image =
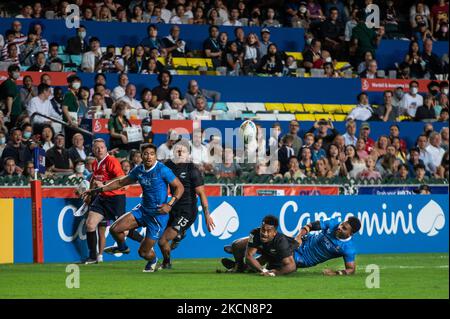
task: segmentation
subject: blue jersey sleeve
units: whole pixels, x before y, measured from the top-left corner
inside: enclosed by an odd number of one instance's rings
[[[135,181],[139,180],[138,179],[138,177],[140,165],[138,165],[132,169],[128,174],[128,177],[134,180]]]
[[[161,175],[164,180],[167,184],[169,184],[174,181],[176,177],[172,171],[172,170],[167,167],[168,166],[162,165],[161,171]]]
[[[320,221],[321,230],[323,230],[323,231],[328,229],[333,230],[337,228],[337,227],[340,223],[338,219],[339,218],[331,218],[333,219],[321,220]]]
[[[344,261],[347,263],[356,261],[355,260],[356,253],[354,249],[350,248],[344,250],[344,257],[343,255]]]

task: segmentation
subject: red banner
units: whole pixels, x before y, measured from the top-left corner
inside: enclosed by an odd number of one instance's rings
[[[191,134],[196,123],[196,121],[188,120],[152,120],[152,132],[155,134],[166,134],[171,129],[175,129],[176,132],[181,135],[186,134]],[[98,134],[109,134],[108,125],[109,119],[100,118],[102,119],[93,119],[92,126],[92,132]],[[141,125],[141,119],[130,119],[131,124],[136,125]]]
[[[20,76],[16,83],[18,85],[22,85],[23,78],[27,75],[31,76],[33,81],[33,85],[39,85],[42,74],[48,74],[51,78],[51,86],[67,86],[67,77],[76,73],[72,72],[30,72],[24,71],[26,72],[20,72]],[[0,83],[1,83],[8,78],[8,71],[0,71]]]
[[[99,119],[93,119],[92,122],[92,133],[99,134],[109,134],[108,125],[109,119],[103,118]],[[141,122],[141,120],[137,119],[131,119],[129,120],[132,125],[135,125],[140,126]]]
[[[311,186],[277,185],[254,185],[250,186],[246,185],[243,188],[243,196],[288,196],[311,195],[339,195],[339,188],[332,186]]]
[[[362,91],[375,92],[383,92],[386,90],[394,90],[398,87],[403,87],[404,92],[409,90],[409,83],[414,80],[390,79],[367,79],[363,78],[365,79],[361,79],[361,83]],[[432,81],[428,80],[416,80],[419,84],[419,92],[425,93],[429,91],[428,90],[427,85]],[[436,81],[439,82],[441,81]]]

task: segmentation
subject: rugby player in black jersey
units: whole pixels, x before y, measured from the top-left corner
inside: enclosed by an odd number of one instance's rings
[[[204,189],[204,183],[202,175],[198,168],[190,160],[190,146],[188,140],[182,139],[174,145],[174,159],[166,162],[165,165],[170,168],[183,184],[185,190],[182,196],[172,208],[167,226],[163,234],[158,243],[163,255],[163,262],[158,269],[168,269],[172,268],[170,254],[175,245],[171,245],[174,241],[178,244],[181,239],[184,238],[186,232],[195,221],[198,215],[197,202],[197,194],[200,198],[208,231],[214,230],[215,225],[208,209],[208,201]]]
[[[240,249],[236,246],[232,251],[236,261],[223,258],[222,262],[226,268],[233,268],[237,271],[243,271],[248,266],[253,270],[265,276],[274,276],[288,274],[296,271],[296,264],[293,256],[294,251],[299,245],[295,239],[287,236],[277,231],[279,222],[277,217],[269,215],[264,217],[261,226],[252,230],[248,238],[236,241],[233,245],[245,245],[246,249]],[[260,257],[256,258],[256,254],[260,254]],[[265,263],[268,267],[264,267]]]

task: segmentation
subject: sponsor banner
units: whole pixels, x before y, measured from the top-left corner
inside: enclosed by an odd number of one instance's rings
[[[277,185],[254,185],[248,186],[246,185],[242,187],[244,196],[286,196],[309,195],[339,195],[339,187],[321,186],[299,186]]]
[[[101,119],[93,119],[92,122],[92,133],[99,134],[109,134],[108,125],[109,119],[103,118],[99,118]],[[141,122],[141,120],[135,119],[129,119],[130,123],[134,125],[140,126]]]
[[[42,187],[42,198],[72,198],[76,199],[80,197],[75,193],[76,189],[75,187],[66,187],[58,188]],[[0,198],[30,198],[31,194],[30,187],[12,187],[10,188],[2,188],[0,194]],[[222,190],[221,185],[205,185],[204,188],[207,196],[222,196]],[[142,190],[139,185],[132,185],[127,187],[126,188],[126,197],[140,197]]]
[[[26,72],[20,72],[20,76],[18,80],[16,82],[17,85],[23,85],[23,78],[28,75],[32,77],[33,81],[33,83],[41,83],[40,79],[43,73],[50,75],[51,79],[51,85],[54,86],[67,86],[67,77],[73,74],[75,74],[75,72],[30,72],[24,71]],[[0,84],[5,80],[8,78],[8,72],[6,71],[0,71]]]
[[[395,186],[383,186],[379,187],[375,186],[357,186],[357,195],[415,195],[414,190],[418,188],[418,186],[401,186],[403,187]],[[431,192],[433,194],[448,194],[449,190],[448,186],[430,186]]]
[[[361,79],[361,85],[362,91],[375,92],[383,92],[386,90],[394,90],[399,86],[403,87],[404,92],[409,90],[409,83],[413,80],[391,79]],[[419,92],[424,93],[428,92],[427,85],[432,81],[428,80],[416,80],[419,84]]]
[[[216,226],[211,233],[207,230],[200,206],[198,218],[187,232],[186,238],[172,254],[173,258],[217,258],[224,255],[223,246],[229,244],[234,240],[248,235],[250,231],[261,224],[261,220],[265,215],[272,214],[278,217],[280,221],[279,231],[289,236],[295,236],[303,225],[315,220],[333,218],[345,219],[347,216],[354,215],[361,219],[362,226],[360,232],[354,236],[357,253],[407,253],[448,252],[449,244],[448,210],[449,202],[448,197],[444,195],[418,196],[367,196],[282,197],[272,196],[263,198],[265,203],[261,204],[261,197],[209,197],[209,207]],[[65,199],[43,199],[43,208],[44,252],[46,262],[72,262],[87,257],[84,217],[74,217],[73,213],[81,204],[81,200]],[[30,199],[16,199],[14,203],[14,262],[32,262],[31,227],[31,216],[24,213],[31,209]],[[105,260],[139,259],[137,252],[138,244],[128,239],[131,253],[125,256],[105,256]],[[128,198],[127,203],[127,210],[139,203],[139,198]],[[107,246],[114,243],[107,231]],[[157,255],[161,256],[160,251],[156,247]]]

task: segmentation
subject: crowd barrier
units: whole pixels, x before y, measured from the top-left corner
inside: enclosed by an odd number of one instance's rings
[[[350,215],[358,216],[362,223],[361,231],[354,237],[357,252],[362,254],[377,253],[417,253],[448,252],[449,246],[448,210],[449,202],[447,195],[426,195],[380,196],[366,195],[368,196],[295,196],[266,196],[262,206],[260,197],[209,197],[209,205],[216,227],[210,234],[207,230],[201,210],[197,220],[191,227],[179,248],[173,252],[173,258],[217,258],[223,256],[223,246],[238,238],[248,235],[252,229],[259,226],[263,217],[268,214],[273,214],[281,220],[279,230],[290,237],[296,235],[301,227],[311,221],[326,218],[345,218]],[[44,255],[44,262],[75,262],[87,256],[86,237],[83,217],[74,217],[73,213],[81,204],[80,199],[44,198],[42,204]],[[30,199],[0,199],[0,263],[12,263],[33,262]],[[132,252],[128,255],[105,256],[105,261],[139,259],[137,252],[137,243],[127,240]],[[141,199],[132,197],[127,199],[127,209],[134,207]],[[107,231],[107,245],[112,245],[113,241]],[[160,255],[159,248],[156,253]]]

